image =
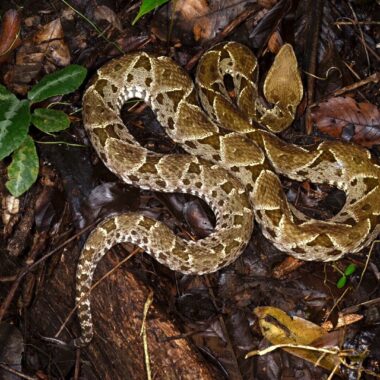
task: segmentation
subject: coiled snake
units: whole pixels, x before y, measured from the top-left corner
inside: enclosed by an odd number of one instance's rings
[[[290,45],[284,45],[277,55],[264,83],[263,93],[266,101],[259,95],[256,83],[257,71],[257,60],[248,47],[230,41],[216,46],[202,56],[197,69],[195,86],[185,71],[167,57],[158,57],[142,52],[129,54],[110,62],[101,68],[83,97],[83,112],[84,124],[93,145],[106,166],[128,184],[157,191],[190,193],[206,201],[216,215],[216,228],[210,236],[194,242],[180,239],[166,226],[160,222],[135,213],[127,213],[104,220],[90,235],[82,251],[77,270],[77,291],[78,313],[83,335],[73,343],[77,346],[87,345],[93,337],[89,292],[96,264],[113,245],[128,241],[141,247],[160,262],[177,271],[194,274],[202,274],[215,271],[227,265],[237,258],[246,246],[253,228],[253,216],[259,224],[264,234],[277,248],[303,260],[336,260],[346,253],[359,251],[375,238],[379,231],[380,197],[379,179],[380,171],[367,150],[345,143],[327,141],[310,150],[284,142],[272,133],[281,131],[292,123],[296,109],[304,93],[293,49]],[[288,203],[281,186],[278,173],[299,181],[308,179],[316,183],[327,183],[345,191],[346,203],[339,213],[327,222],[308,218]],[[130,98],[140,98],[150,105],[169,136],[189,153],[163,155],[152,152],[139,145],[124,125],[120,115],[121,106]],[[226,75],[232,78],[236,97],[234,102],[229,98],[225,83]],[[265,126],[270,132],[254,127],[255,122]]]

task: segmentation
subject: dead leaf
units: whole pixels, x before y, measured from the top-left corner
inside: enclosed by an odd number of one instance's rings
[[[174,11],[180,13],[184,20],[190,21],[195,19],[197,17],[203,16],[207,14],[208,11],[209,13],[209,6],[205,0],[198,1],[178,0],[174,6]]]
[[[43,26],[42,26],[40,30],[34,34],[33,38],[33,42],[37,45],[41,43],[51,41],[57,39],[62,39],[64,36],[64,34],[61,23],[59,18],[58,18]]]
[[[59,67],[64,67],[68,65],[71,59],[69,49],[63,38],[64,34],[60,20],[56,19],[40,28],[34,35],[24,40],[22,46],[17,50],[15,64],[4,74],[4,82],[11,91],[24,96],[30,88],[30,84],[40,78],[45,73],[49,73],[54,71]]]
[[[312,109],[312,116],[313,122],[320,131],[336,138],[339,138],[345,141],[351,141],[357,144],[367,147],[372,147],[373,145],[380,144],[380,113],[378,108],[374,105],[370,103],[358,102],[352,98],[348,97],[334,97],[320,104]]]
[[[70,52],[68,47],[64,40],[64,34],[60,19],[57,19],[45,25],[34,35],[32,40],[35,46],[39,51],[44,53],[48,61],[53,62],[55,66],[62,67],[67,66],[70,62]],[[47,72],[51,72],[48,69]]]
[[[16,48],[21,44],[21,40],[19,36],[20,32],[20,16],[16,10],[10,9],[3,15],[2,20],[2,25],[0,33],[0,63],[5,62],[9,57],[12,51]]]
[[[216,37],[216,35],[236,19],[253,4],[257,5],[257,0],[248,0],[241,2],[234,0],[219,0],[215,1],[199,0],[179,0],[167,3],[169,8],[165,6],[161,7],[155,14],[151,30],[154,35],[160,40],[166,41],[169,35],[171,42],[177,41],[183,45],[189,43],[189,38],[193,39],[200,42],[208,41]],[[162,28],[163,22],[169,22],[171,32],[167,34],[167,28]],[[265,5],[269,6],[274,0],[264,0]],[[169,14],[170,20],[166,20]]]
[[[274,278],[281,279],[293,272],[306,263],[291,256],[287,256],[282,262],[275,267],[272,273]]]
[[[268,47],[269,51],[275,54],[277,54],[280,49],[284,43],[284,42],[280,33],[276,30],[271,35],[268,41]]]
[[[262,334],[271,344],[275,345],[290,344],[308,346],[313,346],[313,342],[318,341],[327,334],[325,330],[319,326],[307,320],[295,316],[291,317],[280,309],[272,307],[258,307],[253,311],[259,319],[259,323]],[[301,348],[285,347],[284,350],[296,356],[325,368],[332,371],[340,364],[340,360],[337,354],[332,354]]]
[[[212,28],[210,21],[207,17],[207,14],[211,11],[207,2],[204,0],[198,1],[180,0],[174,3],[174,11],[177,17],[188,23],[193,24],[193,29],[194,39],[197,41],[209,38],[212,32],[211,28]]]
[[[357,322],[363,319],[364,317],[363,315],[354,313],[346,315],[342,314],[343,313],[338,313],[338,320],[335,327],[331,321],[327,321],[322,324],[321,326],[327,331],[329,331],[335,328],[336,329],[343,327],[345,327],[349,325]]]
[[[9,368],[18,371],[22,371],[22,361],[24,349],[24,339],[22,333],[14,325],[7,323],[0,323],[0,341],[2,342],[2,346],[0,352],[0,362],[8,364]],[[14,380],[16,376],[0,368],[0,379],[7,380]]]
[[[108,7],[104,5],[100,5],[95,8],[94,15],[95,20],[99,21],[104,20],[106,21],[121,32],[123,31],[122,25],[120,20],[114,11],[112,10]]]

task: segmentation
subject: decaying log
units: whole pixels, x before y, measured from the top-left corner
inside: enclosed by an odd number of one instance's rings
[[[135,273],[134,262],[137,258],[132,258],[130,262],[124,264],[98,285],[93,291],[91,296],[95,336],[90,345],[81,351],[81,359],[89,362],[98,379],[148,379],[144,360],[143,340],[140,334],[144,312],[144,305],[151,289]],[[168,313],[155,305],[154,300],[147,314],[146,325],[152,379],[210,379],[221,378],[215,374],[216,370],[208,366],[197,350],[186,339],[176,339],[168,340],[168,338],[181,335],[180,331],[169,317]],[[30,323],[35,326],[34,331],[44,330],[45,336],[54,336],[74,305],[74,275],[77,256],[70,249],[63,253],[61,261],[48,280],[31,310]],[[99,264],[95,276],[95,281],[101,277],[122,259],[110,251]],[[63,333],[58,338],[67,341],[74,337],[67,335],[67,331],[75,331],[75,336],[79,335],[79,325],[76,317],[71,319]]]

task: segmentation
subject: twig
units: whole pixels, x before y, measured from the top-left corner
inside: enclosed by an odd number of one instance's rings
[[[380,59],[380,58],[376,51],[366,44],[366,49],[368,53],[370,53],[378,62]],[[360,25],[365,23],[365,21],[361,21],[355,20],[357,21],[351,19],[347,17],[347,18],[349,21],[353,21],[350,25],[358,25],[360,28]],[[359,33],[356,28],[353,28],[354,32],[357,36],[359,34],[361,39],[362,39],[361,43],[366,43],[365,40],[359,30]],[[339,13],[339,11],[336,6],[335,3],[336,2],[330,2],[330,6],[334,7],[337,12]],[[352,6],[351,9],[352,11]]]
[[[220,316],[219,314],[218,319],[225,338],[227,345],[227,349],[231,354],[232,359],[232,363],[231,363],[235,368],[235,378],[239,380],[243,380],[243,378],[240,371],[239,365],[233,346],[230,335],[226,326],[224,319],[221,314]],[[214,292],[213,293],[213,288],[211,285],[209,276],[205,276],[205,280],[208,290],[211,299],[216,310],[218,309]]]
[[[37,377],[31,377],[22,373],[22,372],[16,370],[10,367],[4,363],[0,362],[0,368],[21,378],[29,380],[37,380]]]
[[[129,255],[121,261],[115,266],[100,278],[96,283],[92,285],[90,289],[84,294],[82,296],[79,300],[75,306],[70,312],[66,318],[58,331],[55,335],[56,339],[62,332],[78,307],[82,299],[86,297],[106,278],[122,265],[138,252],[141,249],[137,248]]]
[[[74,380],[78,380],[80,377],[80,370],[81,366],[80,353],[81,352],[80,349],[77,349],[76,352],[74,374]]]
[[[0,278],[0,282],[14,282],[12,281],[16,280],[17,277],[15,275],[13,276],[1,276]]]
[[[144,305],[143,319],[140,334],[143,338],[144,355],[147,374],[147,378],[148,380],[152,380],[149,352],[148,345],[146,327],[146,320],[149,309],[153,301],[153,292],[151,289]]]
[[[357,26],[359,30],[360,35],[362,44],[364,49],[367,61],[368,67],[368,71],[370,68],[370,60],[368,52],[367,45],[365,42],[365,39],[363,31],[360,24],[357,24]],[[347,0],[347,5],[348,5],[354,17],[355,22],[358,23],[358,19],[354,10],[350,2],[348,1]]]
[[[350,289],[351,288],[346,288],[342,295],[339,298],[334,304],[330,311],[329,312],[326,316],[325,318],[327,321],[330,316],[332,312],[337,306],[344,297],[346,294]]]
[[[360,87],[364,86],[372,82],[377,84],[380,80],[380,72],[377,72],[364,79],[347,86],[346,86],[335,91],[332,95],[333,97],[339,96],[347,92],[349,92],[355,90]]]
[[[307,76],[307,100],[308,104],[314,103],[315,91],[315,84],[316,78],[315,78],[317,62],[317,58],[319,35],[320,28],[324,5],[324,0],[316,0],[312,6],[310,0],[309,3],[310,12],[309,17],[311,27],[311,30],[309,34],[306,42],[306,46],[310,46],[309,60],[307,64],[306,71],[312,74]],[[309,106],[308,106],[305,113],[306,131],[307,135],[311,133],[312,126],[311,117],[311,110]]]
[[[370,83],[378,83],[380,80],[380,72],[377,72],[364,79],[351,84],[336,90],[332,93],[328,94],[314,103],[309,105],[310,109],[316,106],[324,100],[331,97],[335,97],[340,96],[348,92],[351,92]]]
[[[106,37],[104,35],[104,31],[103,31],[94,23],[83,14],[75,8],[69,3],[65,0],[61,0],[65,5],[69,7],[77,14],[81,17],[92,26],[99,35],[101,37],[107,42],[115,46],[118,51],[123,54],[125,54],[125,52],[117,43],[110,40]]]
[[[380,22],[378,21],[364,21],[351,20],[347,21],[337,21],[333,24],[338,26],[343,25],[380,25]]]
[[[280,348],[292,348],[303,349],[311,351],[316,351],[325,354],[338,355],[341,351],[340,347],[334,347],[336,346],[325,348],[327,347],[322,347],[320,348],[307,345],[299,344],[286,343],[282,344],[279,344],[273,345],[261,350],[255,350],[251,351],[245,355],[245,359],[246,359],[253,356],[263,356],[267,354]]]
[[[360,279],[358,284],[357,289],[359,288],[362,282],[363,278],[368,266],[370,259],[372,255],[372,252],[374,248],[375,244],[380,243],[380,240],[374,240],[371,245],[368,255],[367,254],[367,259],[365,265],[361,274]]]
[[[16,279],[13,284],[7,296],[3,302],[0,308],[0,323],[3,318],[13,299],[23,277],[48,258],[63,248],[68,244],[87,231],[93,228],[98,222],[95,222],[83,229],[79,232],[67,240],[56,248],[45,255],[31,265],[27,263],[20,271],[17,275]]]

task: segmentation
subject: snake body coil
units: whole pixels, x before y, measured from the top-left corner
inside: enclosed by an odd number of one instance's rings
[[[195,86],[185,71],[167,57],[156,57],[144,52],[126,55],[103,66],[84,95],[83,104],[84,124],[93,145],[106,166],[127,183],[146,189],[167,192],[192,193],[208,202],[216,217],[215,231],[209,236],[196,242],[182,240],[160,222],[135,213],[128,213],[106,219],[91,233],[82,251],[77,271],[77,291],[78,313],[83,335],[74,342],[76,346],[87,345],[92,338],[93,330],[90,309],[89,290],[97,263],[112,246],[121,242],[131,242],[141,247],[159,261],[172,269],[185,273],[202,274],[215,271],[232,262],[244,249],[252,232],[254,215],[264,234],[277,248],[303,260],[336,260],[346,253],[359,251],[375,238],[379,231],[380,197],[379,177],[380,171],[367,150],[340,142],[324,142],[309,150],[284,142],[272,133],[281,131],[293,122],[296,109],[304,94],[294,53],[290,45],[284,45],[278,54],[265,80],[263,91],[266,100],[259,96],[255,80],[257,76],[257,60],[247,47],[231,42],[218,45],[204,54],[198,66]],[[340,212],[328,221],[315,220],[305,216],[288,203],[281,186],[278,173],[299,181],[308,179],[316,183],[328,183],[346,192],[346,203]],[[150,105],[169,136],[189,153],[185,155],[163,155],[149,151],[138,144],[121,121],[120,112],[122,105],[130,98],[140,98]],[[236,95],[235,103],[231,101],[224,84],[226,75],[232,76]],[[262,124],[272,132],[255,129],[254,123]]]

